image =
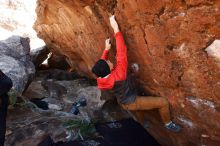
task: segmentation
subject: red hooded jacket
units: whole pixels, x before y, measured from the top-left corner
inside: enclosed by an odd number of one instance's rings
[[[97,80],[98,88],[102,90],[109,90],[113,88],[116,81],[122,81],[126,79],[127,75],[127,68],[128,64],[127,59],[127,49],[125,44],[124,39],[121,32],[119,32],[115,34],[116,44],[116,64],[112,71],[111,72],[107,77],[103,78],[97,78]],[[101,59],[108,60],[108,50],[104,50],[103,55],[102,53]]]

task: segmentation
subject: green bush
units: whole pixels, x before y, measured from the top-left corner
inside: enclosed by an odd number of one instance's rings
[[[85,120],[69,120],[65,122],[64,122],[63,126],[68,130],[70,131],[72,130],[76,130],[76,131],[78,130],[82,136],[88,136],[94,134],[96,132],[95,127],[93,122],[89,122]]]
[[[10,105],[14,106],[16,104],[17,100],[17,98],[19,94],[17,91],[13,90],[12,90],[8,93],[9,95],[9,99]]]

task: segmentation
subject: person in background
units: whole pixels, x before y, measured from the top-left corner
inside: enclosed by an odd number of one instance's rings
[[[6,120],[8,104],[9,100],[8,93],[10,89],[11,89],[13,84],[11,79],[7,76],[0,70],[0,146],[4,146],[5,137],[6,127]]]
[[[127,50],[122,33],[120,31],[117,23],[114,16],[110,16],[110,22],[112,29],[113,27],[114,34],[116,41],[116,65],[114,66],[108,59],[108,53],[111,47],[110,39],[105,40],[105,48],[101,57],[95,64],[92,69],[92,72],[96,75],[97,79],[98,88],[103,91],[102,93],[106,91],[111,90],[116,97],[118,102],[124,109],[132,111],[156,109],[159,109],[160,115],[166,128],[172,131],[177,132],[181,130],[180,126],[171,121],[169,106],[167,99],[163,97],[138,96],[135,86],[132,82],[132,77],[134,76],[129,76],[127,72],[128,63],[127,58]]]

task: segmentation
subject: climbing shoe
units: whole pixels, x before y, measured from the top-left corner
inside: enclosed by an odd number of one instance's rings
[[[174,132],[178,132],[182,129],[181,128],[180,126],[176,124],[171,121],[171,122],[168,123],[164,126],[169,130],[170,130]]]

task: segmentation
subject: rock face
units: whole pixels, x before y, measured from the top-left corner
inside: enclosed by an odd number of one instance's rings
[[[29,38],[25,38],[17,36],[13,36],[4,41],[0,41],[0,61],[1,59],[0,65],[0,69],[12,79],[13,83],[13,89],[17,92],[21,94],[25,89],[28,83],[33,79],[35,72],[35,67],[31,60],[29,53],[30,53]]]
[[[145,92],[151,95],[167,97],[170,101],[172,114],[173,119],[183,127],[182,131],[178,134],[171,133],[165,130],[160,119],[155,112],[145,112],[141,114],[147,117],[152,122],[151,126],[148,130],[162,145],[177,146],[205,145],[212,146],[220,144],[220,124],[219,126],[220,114],[219,110],[220,102],[220,81],[219,62],[215,60],[217,59],[204,50],[220,37],[220,2],[217,0],[156,0],[131,0],[127,1],[119,0],[89,0],[85,1],[79,0],[70,1],[60,0],[54,0],[52,4],[49,0],[38,0],[36,10],[38,17],[34,27],[38,34],[46,43],[51,50],[55,53],[66,57],[71,67],[86,74],[88,76],[92,77],[91,68],[96,60],[98,60],[104,48],[104,40],[108,37],[114,35],[109,25],[108,17],[110,13],[115,14],[125,38],[128,49],[128,55],[129,63],[138,63],[140,67],[138,78],[143,87]],[[112,52],[109,59],[114,60],[114,56]]]

